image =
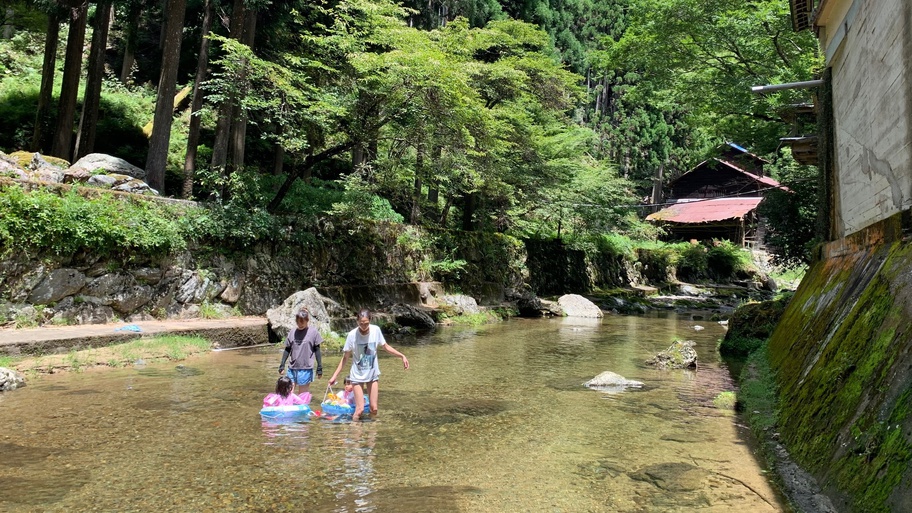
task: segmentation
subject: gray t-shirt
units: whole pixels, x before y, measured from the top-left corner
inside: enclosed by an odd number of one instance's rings
[[[379,327],[375,325],[369,325],[369,334],[363,335],[357,327],[348,333],[343,351],[352,353],[352,365],[349,377],[353,383],[366,383],[377,380],[380,374],[377,355],[378,349],[387,343]]]
[[[308,327],[304,329],[294,329],[289,332],[286,340],[285,349],[291,348],[290,355],[289,369],[296,370],[313,369],[314,361],[314,353],[321,344],[323,340],[318,329],[312,327]]]

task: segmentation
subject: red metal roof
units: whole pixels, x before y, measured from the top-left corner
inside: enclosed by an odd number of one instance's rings
[[[745,197],[741,198],[721,198],[677,203],[647,216],[646,220],[690,224],[713,222],[734,219],[740,219],[759,205],[763,198],[753,197]]]
[[[787,190],[785,187],[781,186],[779,182],[771,177],[759,176],[742,169],[730,162],[718,159],[713,159],[724,165],[744,174],[757,181],[765,185],[776,188],[781,188]]]

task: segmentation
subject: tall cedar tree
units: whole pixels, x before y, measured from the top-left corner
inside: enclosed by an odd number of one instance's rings
[[[146,164],[146,175],[148,185],[162,194],[166,193],[164,180],[170,141],[174,97],[175,93],[184,18],[186,9],[186,0],[168,0],[167,17],[165,22],[162,65],[149,151]]]
[[[230,98],[226,98],[219,107],[215,131],[211,164],[212,170],[226,170],[227,165],[230,139],[230,131],[232,127],[231,118],[235,111],[235,101]],[[244,0],[234,0],[229,28],[229,37],[239,42],[242,40],[246,10]]]
[[[200,110],[202,106],[203,96],[201,86],[206,77],[207,73],[209,50],[209,35],[211,27],[213,12],[213,5],[212,0],[205,0],[203,8],[203,15],[201,29],[201,42],[197,65],[197,69],[193,88],[191,106],[191,116],[188,131],[187,149],[185,158],[182,197],[189,200],[192,196],[196,164],[196,157],[199,144],[201,121]]]
[[[54,3],[49,11],[42,69],[42,75],[37,107],[36,119],[31,144],[31,150],[35,152],[42,151],[42,147],[50,121],[50,110],[56,66],[56,59],[60,25],[59,6]]]
[[[96,7],[95,19],[93,25],[93,32],[82,112],[77,135],[75,160],[80,158],[90,153],[94,150],[104,68],[109,26],[113,4],[112,0],[100,0]]]
[[[71,158],[74,121],[83,55],[83,47],[86,31],[88,4],[88,0],[70,0],[68,13],[70,26],[66,49],[63,75],[58,107],[56,127],[50,154],[67,160]]]

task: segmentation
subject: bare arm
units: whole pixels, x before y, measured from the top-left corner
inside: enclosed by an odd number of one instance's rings
[[[393,355],[401,358],[403,363],[404,369],[409,369],[409,362],[405,355],[395,349],[387,343],[382,346],[386,351]]]

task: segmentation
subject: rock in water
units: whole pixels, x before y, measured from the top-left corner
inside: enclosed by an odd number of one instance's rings
[[[583,384],[583,385],[596,390],[611,393],[615,393],[623,391],[628,388],[639,388],[643,386],[642,382],[627,379],[620,375],[610,371],[605,371]]]
[[[565,316],[572,317],[582,317],[599,318],[603,317],[603,313],[600,308],[591,301],[579,295],[573,294],[568,294],[558,298],[558,303],[562,310]]]
[[[693,341],[675,341],[670,347],[665,350],[660,352],[654,357],[646,362],[647,363],[661,369],[672,368],[688,368],[695,369],[697,366],[697,354],[695,350]]]
[[[20,373],[11,369],[0,367],[0,391],[10,391],[25,386],[25,377]]]

